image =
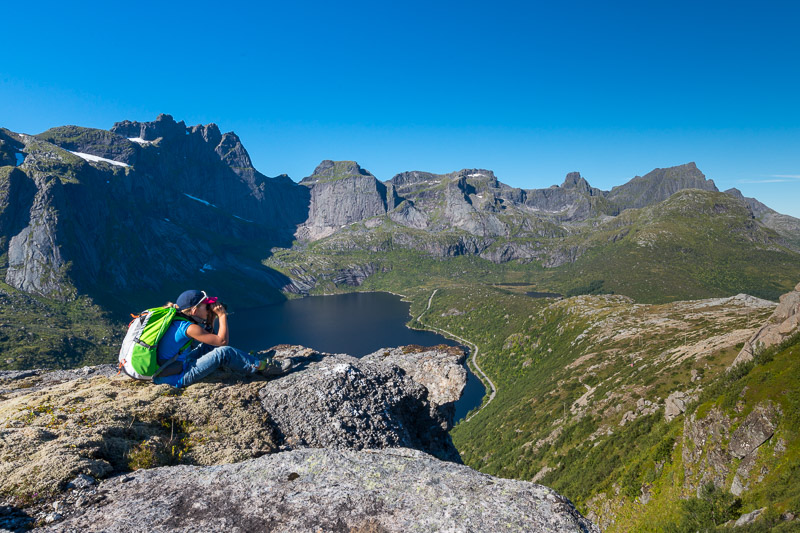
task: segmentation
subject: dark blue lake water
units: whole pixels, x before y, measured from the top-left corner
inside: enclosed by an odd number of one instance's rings
[[[267,348],[279,344],[296,344],[331,353],[344,353],[357,357],[362,357],[383,348],[415,344],[426,346],[460,344],[436,333],[409,329],[405,324],[410,318],[410,304],[389,293],[352,293],[342,295],[310,297],[287,301],[280,304],[234,312],[229,320],[232,345],[248,351]],[[456,420],[462,419],[472,408],[479,406],[485,393],[485,387],[473,373],[468,371],[468,381],[461,399],[456,404]]]

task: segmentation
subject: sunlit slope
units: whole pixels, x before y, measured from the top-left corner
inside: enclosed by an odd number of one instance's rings
[[[782,512],[797,506],[794,488],[798,447],[794,409],[799,409],[800,385],[796,379],[797,346],[731,373],[725,372],[741,347],[775,309],[772,303],[745,296],[651,305],[637,304],[623,296],[582,296],[560,300],[539,300],[490,288],[452,287],[438,291],[423,321],[463,336],[480,347],[479,363],[497,385],[497,397],[469,422],[458,425],[451,433],[465,463],[490,474],[536,481],[561,491],[605,528],[618,531],[651,530],[644,525],[660,522],[656,530],[671,531],[669,523],[685,524],[676,531],[702,530],[701,525],[768,505]],[[742,460],[728,456],[727,447],[738,425],[756,408],[768,400],[780,405],[775,436],[750,471],[750,478],[741,478],[750,488],[738,497],[729,492]],[[714,457],[721,457],[729,465],[716,480]],[[709,414],[715,406],[724,412],[728,422]],[[717,480],[719,487],[705,494],[702,487]],[[717,504],[725,507],[716,515],[709,509]],[[670,417],[664,416],[670,403]]]
[[[764,298],[774,299],[791,288],[800,276],[800,256],[786,246],[777,233],[758,224],[743,203],[723,193],[691,189],[678,192],[662,203],[639,210],[630,210],[588,232],[569,238],[579,246],[585,246],[586,251],[575,263],[565,267],[554,276],[558,286],[568,288],[572,282],[577,288],[601,279],[603,291],[628,295],[640,301],[657,302],[728,295],[743,292]]]
[[[555,225],[537,237],[500,238],[485,250],[492,253],[510,246],[540,251],[541,258],[563,257],[573,259],[557,267],[548,267],[546,262],[533,260],[491,261],[463,250],[464,245],[471,242],[465,235],[454,233],[433,234],[396,225],[389,221],[355,224],[328,238],[291,250],[278,250],[266,264],[292,278],[312,292],[326,293],[352,290],[356,286],[373,289],[388,288],[400,291],[441,277],[443,284],[452,280],[482,283],[527,283],[531,289],[573,294],[592,292],[624,294],[640,302],[657,303],[687,299],[728,296],[741,292],[772,300],[789,290],[800,277],[800,254],[785,246],[782,237],[757,222],[742,201],[723,193],[691,189],[680,191],[662,203],[647,208],[626,210],[617,217],[608,217],[586,224],[556,231]],[[447,250],[449,255],[441,257],[441,250]]]

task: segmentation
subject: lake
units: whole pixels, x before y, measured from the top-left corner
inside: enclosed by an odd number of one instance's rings
[[[326,296],[315,296],[286,301],[279,304],[233,312],[229,319],[231,344],[246,351],[264,349],[279,344],[303,345],[322,352],[347,354],[356,357],[362,357],[380,349],[413,344],[424,346],[434,346],[440,344],[455,346],[460,344],[436,333],[410,329],[405,324],[410,318],[410,304],[389,293],[373,292]],[[478,378],[469,369],[467,384],[461,398],[456,404],[455,421],[460,420],[472,409],[479,406],[485,393],[485,388]]]

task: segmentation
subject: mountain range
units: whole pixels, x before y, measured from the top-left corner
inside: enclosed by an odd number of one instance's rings
[[[56,127],[34,136],[0,129],[0,218],[1,274],[8,285],[29,294],[67,302],[86,294],[110,308],[142,302],[189,285],[206,286],[252,303],[281,298],[279,290],[306,293],[315,289],[318,276],[338,277],[342,283],[359,284],[376,270],[368,263],[354,265],[356,272],[317,272],[303,276],[297,265],[263,262],[277,249],[378,253],[409,249],[430,258],[475,255],[497,264],[515,261],[551,269],[574,264],[592,251],[616,243],[618,248],[635,233],[639,246],[652,246],[664,229],[652,228],[688,215],[693,230],[724,220],[726,233],[738,240],[730,252],[735,255],[741,243],[771,253],[780,264],[796,260],[800,251],[800,220],[780,214],[733,189],[721,194],[693,163],[652,171],[605,192],[593,187],[578,173],[569,173],[562,184],[544,189],[515,189],[500,182],[491,170],[467,169],[447,174],[403,171],[384,183],[354,162],[326,160],[297,184],[287,176],[267,177],[256,170],[238,136],[221,132],[215,124],[189,127],[165,114],[150,122],[119,121],[109,131],[73,126]],[[788,282],[758,295],[775,297],[792,286]],[[698,191],[664,206],[679,191]]]

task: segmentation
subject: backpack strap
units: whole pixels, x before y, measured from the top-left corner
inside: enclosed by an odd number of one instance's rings
[[[177,360],[177,359],[183,352],[183,350],[181,350],[166,362],[162,365],[159,366],[159,368],[152,376],[153,379],[157,377],[162,371],[170,365]]]

